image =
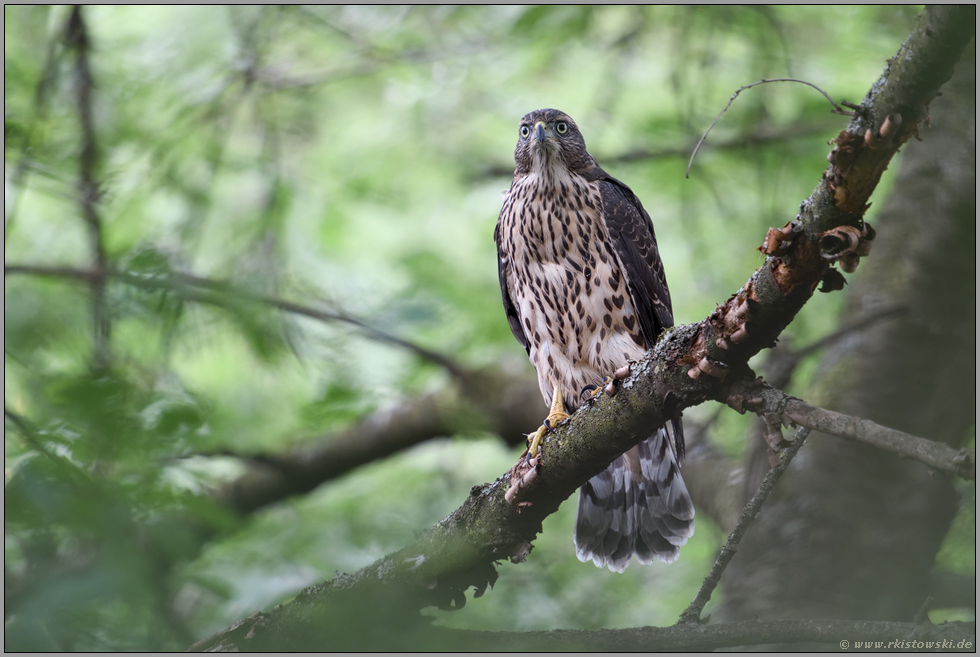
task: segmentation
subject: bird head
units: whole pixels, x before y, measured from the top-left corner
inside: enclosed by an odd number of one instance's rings
[[[584,140],[574,121],[566,114],[556,109],[541,109],[529,113],[521,119],[519,127],[519,137],[515,151],[516,174],[526,174],[532,172],[544,173],[550,170],[570,170],[575,171],[590,167],[594,162],[586,149]]]

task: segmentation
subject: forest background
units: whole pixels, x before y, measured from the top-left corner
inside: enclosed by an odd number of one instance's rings
[[[6,7],[5,12],[5,647],[74,650],[177,650],[339,573],[356,571],[404,545],[458,507],[472,488],[505,473],[520,455],[521,431],[533,431],[545,414],[526,355],[510,334],[501,306],[492,232],[511,173],[518,118],[534,108],[556,107],[574,116],[599,164],[632,187],[654,220],[678,323],[698,321],[728,297],[762,261],[756,248],[769,227],[786,224],[820,178],[832,140],[845,124],[822,95],[800,84],[768,84],[744,92],[714,129],[685,179],[693,144],[738,87],[763,78],[793,77],[817,84],[834,99],[859,102],[915,24],[918,8],[902,7],[83,7]],[[758,522],[759,544],[782,546],[791,565],[747,545],[706,611],[721,619],[794,616],[908,620],[931,595],[933,622],[975,618],[975,485],[906,461],[877,470],[884,453],[867,449],[854,458],[842,447],[806,458],[812,437],[767,523]],[[948,212],[921,188],[895,183],[901,158],[885,173],[866,218],[887,238],[889,197],[897,208],[920,202],[951,220],[900,234],[923,248],[877,247],[840,292],[815,295],[780,338],[781,348],[752,362],[794,395],[960,447],[975,441],[975,368],[970,359],[889,348],[886,358],[909,366],[927,393],[880,391],[902,410],[874,406],[846,358],[903,321],[940,353],[973,352],[975,208],[973,77],[966,77],[953,133],[939,120],[902,151],[908,161],[918,147]],[[578,562],[571,542],[575,497],[547,519],[526,564],[503,564],[493,590],[457,611],[425,610],[438,626],[485,630],[595,629],[672,624],[697,592],[741,503],[769,463],[755,421],[712,401],[686,411],[698,529],[675,564],[633,565],[620,575]],[[453,383],[459,370],[490,372],[512,391],[489,420],[461,401]],[[326,451],[334,466],[317,476],[269,483],[291,458]],[[815,535],[874,571],[854,576]],[[915,286],[921,268],[946,279],[942,294]],[[810,577],[828,590],[823,602],[800,603]],[[791,478],[820,499],[793,508]],[[888,588],[898,572],[911,584]]]

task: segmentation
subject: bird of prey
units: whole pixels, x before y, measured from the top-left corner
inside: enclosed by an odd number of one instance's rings
[[[537,371],[540,389],[551,412],[529,445],[529,456],[536,456],[543,434],[579,407],[615,371],[644,355],[654,344],[661,331],[673,325],[671,302],[651,219],[631,189],[601,169],[588,151],[577,125],[566,113],[542,108],[521,118],[515,155],[516,169],[495,229],[500,285],[508,324]],[[669,439],[667,426],[651,428],[651,436],[615,460],[608,468],[581,487],[574,538],[578,558],[621,573],[635,554],[639,562],[673,561],[694,530],[694,508],[678,466],[685,450],[680,419],[672,421],[674,441]]]

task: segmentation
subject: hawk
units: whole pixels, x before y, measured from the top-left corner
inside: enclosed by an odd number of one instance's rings
[[[550,414],[529,445],[529,456],[535,456],[545,432],[578,408],[615,371],[644,355],[654,344],[661,331],[673,325],[671,302],[651,219],[629,187],[603,171],[587,151],[584,139],[572,118],[556,109],[541,109],[522,117],[515,154],[516,170],[495,229],[499,278],[505,311],[512,333],[528,353]],[[681,420],[672,421],[674,443],[670,440],[666,425],[653,430],[651,436],[616,459],[608,468],[581,487],[574,538],[578,558],[621,573],[635,554],[639,562],[673,561],[694,530],[694,508],[678,466],[685,450]]]

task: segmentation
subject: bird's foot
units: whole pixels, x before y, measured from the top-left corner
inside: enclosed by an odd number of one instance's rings
[[[603,380],[602,384],[598,386],[594,385],[590,386],[591,390],[591,394],[592,398],[597,398],[605,389],[608,393],[611,387],[615,385],[615,380],[611,376],[606,376]]]
[[[567,420],[570,416],[563,412],[551,413],[544,421],[543,425],[533,434],[529,435],[529,444],[527,457],[529,461],[537,456],[545,435],[550,431],[554,430],[558,424]]]
[[[528,462],[537,456],[544,437],[548,432],[553,430],[559,423],[563,422],[569,418],[568,414],[564,412],[564,404],[562,394],[558,387],[555,385],[551,407],[548,417],[544,420],[544,424],[533,434],[529,438],[529,445],[527,455]]]
[[[591,394],[593,398],[598,397],[601,392],[605,391],[609,397],[615,396],[617,390],[617,386],[620,382],[628,377],[630,372],[630,365],[628,364],[618,369],[617,369],[613,375],[604,377],[601,386],[592,385],[587,387],[591,390]]]

